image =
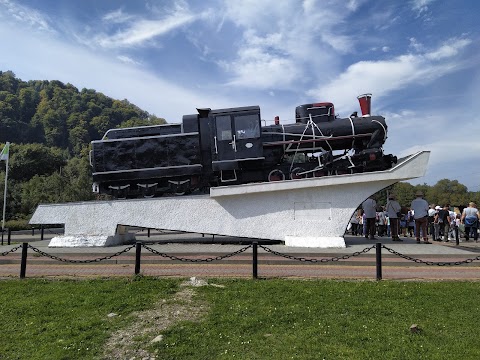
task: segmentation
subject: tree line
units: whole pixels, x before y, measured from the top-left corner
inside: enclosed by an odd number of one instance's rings
[[[60,81],[35,80],[26,82],[18,79],[12,71],[0,72],[0,150],[8,140],[11,144],[10,151],[6,218],[10,227],[25,225],[39,203],[51,203],[93,200],[91,170],[88,159],[90,142],[101,138],[107,130],[113,128],[160,124],[166,123],[165,119],[150,114],[126,100],[116,100],[92,89],[79,90],[71,84],[64,84]],[[425,184],[414,186],[405,182],[396,184],[377,193],[375,197],[379,205],[385,205],[388,192],[394,192],[402,206],[409,206],[417,190],[423,191],[427,200],[433,204],[464,206],[471,201],[480,202],[480,192],[469,192],[466,187],[455,180],[443,179],[433,186]],[[0,162],[0,198],[3,199],[5,172],[4,162]]]
[[[162,124],[166,123],[165,119],[157,117],[141,109],[127,100],[116,100],[92,89],[79,90],[71,84],[65,84],[57,80],[34,80],[26,82],[20,79],[11,71],[0,71],[0,151],[7,141],[11,143],[10,150],[6,218],[14,222],[26,223],[39,203],[48,203],[91,200],[94,198],[91,190],[91,174],[88,157],[90,141],[101,139],[107,130],[112,128]],[[3,203],[5,173],[5,162],[0,162],[0,194]]]

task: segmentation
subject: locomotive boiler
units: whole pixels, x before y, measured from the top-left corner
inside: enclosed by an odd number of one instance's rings
[[[336,117],[333,103],[325,102],[300,105],[295,109],[295,123],[283,124],[276,118],[274,124],[266,125],[261,119],[259,106],[251,106],[212,110],[208,108],[197,109],[197,114],[184,115],[181,124],[173,124],[114,129],[109,129],[101,140],[93,141],[90,156],[93,180],[93,191],[102,194],[109,194],[116,198],[137,197],[151,197],[166,194],[181,194],[207,191],[211,187],[258,182],[295,180],[305,178],[339,175],[390,169],[397,159],[394,155],[384,155],[382,147],[387,137],[387,127],[384,117],[370,115],[370,93],[358,97],[362,112],[360,117],[355,113],[346,118]]]

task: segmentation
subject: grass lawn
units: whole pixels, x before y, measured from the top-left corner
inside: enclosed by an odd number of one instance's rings
[[[165,338],[159,342],[150,344],[150,339],[143,339],[143,346],[159,359],[480,359],[479,325],[480,311],[480,282],[399,282],[389,281],[371,282],[311,280],[235,280],[221,279],[208,281],[225,287],[208,286],[195,288],[197,301],[209,304],[202,320],[195,322],[181,322],[162,332]],[[135,310],[146,309],[155,301],[172,296],[178,290],[179,280],[139,278],[123,279],[72,281],[64,280],[1,280],[0,305],[0,359],[100,359],[102,346],[111,332],[128,324],[127,314]],[[411,324],[417,324],[421,330],[417,333],[410,332]],[[112,312],[122,315],[112,318],[106,316]]]

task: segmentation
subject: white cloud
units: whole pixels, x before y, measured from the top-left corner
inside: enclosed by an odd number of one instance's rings
[[[413,49],[418,52],[422,51],[424,48],[422,44],[418,42],[416,38],[413,37],[409,39],[410,42],[409,47]]]
[[[51,32],[55,32],[50,25],[50,21],[47,16],[33,9],[19,4],[9,0],[0,0],[0,6],[3,6],[8,14],[18,21],[26,24],[33,29],[43,31]],[[0,18],[2,17],[2,13],[0,10]]]
[[[117,55],[117,59],[126,64],[136,65],[140,65],[141,63],[136,61],[133,59],[127,56],[123,55],[119,55],[118,57]]]
[[[332,68],[336,66],[336,62],[332,60],[337,52],[344,54],[353,51],[353,39],[341,30],[344,17],[356,9],[360,2],[356,1],[339,4],[333,2],[327,6],[321,2],[313,0],[305,0],[300,8],[297,1],[287,1],[265,0],[260,2],[252,0],[247,0],[242,2],[224,1],[225,11],[221,20],[230,21],[243,31],[243,36],[239,45],[235,59],[216,61],[220,66],[231,74],[231,80],[226,83],[232,86],[266,89],[273,88],[286,88],[298,87],[306,82],[305,69],[321,69],[326,72],[330,72]],[[321,76],[320,72],[312,72],[316,76]],[[310,78],[311,82],[316,78]]]
[[[126,22],[130,20],[135,17],[133,15],[125,14],[122,9],[118,9],[105,14],[102,18],[103,22],[114,23],[122,23]]]
[[[412,6],[412,10],[417,13],[420,14],[428,10],[428,5],[434,2],[436,0],[414,0],[411,2]]]
[[[414,84],[425,84],[430,81],[441,77],[457,69],[461,66],[455,61],[454,56],[471,43],[467,38],[462,41],[455,41],[455,45],[442,45],[438,48],[427,53],[414,55],[410,54],[398,56],[389,60],[369,61],[363,61],[352,64],[334,80],[327,84],[308,91],[309,96],[318,97],[318,94],[329,94],[330,98],[340,107],[351,108],[351,99],[362,93],[370,92],[379,97],[386,97],[392,92]],[[446,44],[452,43],[449,39]]]
[[[94,42],[104,48],[110,48],[129,47],[141,45],[155,38],[168,33],[182,26],[195,21],[197,17],[191,14],[175,14],[160,20],[137,20],[132,22],[129,27],[112,35],[102,34],[95,37]]]
[[[425,56],[427,59],[434,60],[439,60],[452,57],[458,54],[458,52],[473,42],[469,39],[450,39],[448,43],[433,51],[426,53]]]
[[[181,122],[182,114],[195,113],[195,107],[226,107],[239,105],[217,93],[199,92],[191,89],[190,85],[186,87],[163,80],[153,73],[124,63],[119,62],[117,58],[109,58],[89,50],[26,31],[12,28],[0,23],[0,33],[4,34],[5,38],[0,45],[0,69],[13,70],[20,79],[27,80],[59,80],[65,83],[70,83],[80,89],[85,88],[92,88],[109,96],[116,99],[127,99],[141,108],[160,117],[166,118],[168,122]],[[31,61],[31,53],[35,53],[35,61]],[[11,64],[15,64],[15,68],[11,68]],[[128,57],[122,58],[128,62]],[[20,48],[17,43],[23,44]]]

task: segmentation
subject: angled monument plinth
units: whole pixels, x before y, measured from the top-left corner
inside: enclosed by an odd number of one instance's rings
[[[401,159],[393,168],[383,171],[264,183],[258,183],[211,188],[209,195],[186,196],[128,200],[98,201],[75,203],[39,205],[30,221],[31,224],[65,224],[65,235],[51,239],[50,246],[103,246],[116,245],[133,239],[133,235],[128,233],[125,227],[130,226],[263,239],[280,240],[289,246],[316,247],[345,247],[343,236],[347,225],[355,209],[369,196],[388,186],[400,181],[424,176],[428,162],[430,152],[423,151]]]

